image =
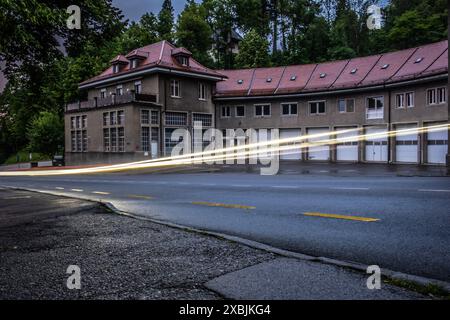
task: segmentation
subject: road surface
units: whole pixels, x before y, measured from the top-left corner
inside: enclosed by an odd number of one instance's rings
[[[311,255],[378,265],[383,268],[446,281],[450,281],[450,179],[445,177],[403,177],[391,176],[373,177],[365,176],[289,175],[267,176],[243,173],[215,173],[173,174],[113,174],[107,175],[44,177],[0,177],[0,186],[14,186],[54,192],[86,198],[108,200],[120,210],[192,227],[234,235],[272,245],[276,247]],[[327,215],[351,216],[358,220],[342,219]],[[367,222],[360,218],[369,218],[375,221]]]

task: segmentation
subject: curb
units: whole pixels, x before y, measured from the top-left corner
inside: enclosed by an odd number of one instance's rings
[[[185,231],[211,236],[241,244],[246,246],[282,256],[302,260],[332,265],[339,267],[356,270],[365,273],[367,272],[368,265],[350,261],[339,260],[330,258],[312,256],[287,250],[274,247],[266,244],[236,236],[229,235],[222,233],[204,230],[177,224],[148,217],[119,210],[112,203],[98,199],[96,200],[64,194],[58,192],[46,191],[19,187],[5,186],[0,187],[16,190],[20,190],[52,195],[83,200],[99,204],[115,214],[128,217],[139,220],[147,221]],[[381,275],[391,279],[409,281],[421,286],[426,286],[433,285],[438,286],[448,293],[450,293],[450,282],[399,272],[388,269],[382,268]]]

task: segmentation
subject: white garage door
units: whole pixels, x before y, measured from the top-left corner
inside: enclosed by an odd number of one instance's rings
[[[427,132],[427,158],[428,156],[427,163],[443,164],[447,163],[446,162],[446,155],[448,151],[448,132],[447,127],[438,131],[433,131]]]
[[[416,130],[414,130],[407,134],[402,134],[401,132],[397,133],[396,138],[396,162],[413,163],[418,163],[418,134]],[[395,127],[398,131],[417,128],[417,125],[399,125]]]
[[[368,135],[365,142],[365,161],[372,162],[388,162],[388,150],[387,146],[388,142],[386,134],[387,134],[387,129],[378,127],[366,127],[365,134]],[[372,136],[370,135],[377,134],[377,136]]]
[[[283,160],[300,160],[301,158],[301,149],[299,148],[294,148],[296,149],[291,149],[283,151],[280,152],[280,159]],[[280,129],[280,139],[283,139],[299,137],[301,134],[301,130],[299,129]],[[287,144],[283,144],[283,146],[288,145],[293,146],[291,145],[296,145],[300,144],[300,140],[295,142],[289,143]]]
[[[351,131],[343,133],[338,133],[336,137],[337,139],[350,138],[349,140],[345,139],[344,142],[338,143],[336,148],[337,152],[337,161],[358,161],[358,142],[356,137],[353,142],[351,138],[359,135],[359,132],[355,130],[356,131]],[[354,127],[350,128],[339,128],[338,131],[351,129],[355,129]]]
[[[329,145],[320,145],[318,146],[314,146],[308,147],[308,160],[330,160],[330,149]],[[320,134],[329,133],[329,129],[327,128],[312,128],[307,130],[309,136],[310,135],[315,135]],[[327,140],[329,139],[329,135],[321,135],[318,137],[312,137],[308,139],[308,142],[314,142],[318,143],[320,141]]]

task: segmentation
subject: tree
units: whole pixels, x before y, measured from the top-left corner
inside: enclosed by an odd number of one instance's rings
[[[243,68],[266,67],[270,65],[270,58],[268,52],[268,48],[269,44],[266,38],[260,35],[256,30],[252,29],[245,35],[243,40],[240,45],[240,50],[236,58],[236,63],[238,67]]]
[[[179,17],[176,32],[177,45],[184,47],[191,51],[196,59],[201,63],[205,65],[211,65],[212,63],[211,58],[208,53],[212,45],[212,31],[209,25],[206,21],[207,15],[206,9],[201,5],[196,4],[193,0],[187,4],[184,10]]]
[[[38,114],[40,115],[33,119],[28,128],[27,132],[27,136],[29,140],[29,149],[30,151],[42,153],[49,156],[52,156],[61,150],[64,143],[64,124],[60,117],[56,114],[51,112],[44,111]]]
[[[168,42],[173,42],[174,15],[174,11],[171,0],[164,0],[162,7],[158,15],[158,33],[160,39],[170,41]]]

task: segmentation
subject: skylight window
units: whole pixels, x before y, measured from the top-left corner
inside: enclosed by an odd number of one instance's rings
[[[321,73],[320,76],[320,78],[325,78],[327,74],[325,73]]]
[[[389,66],[389,64],[385,64],[380,68],[383,69],[387,69]]]
[[[358,69],[356,68],[352,69],[350,72],[351,74],[355,74],[356,73]]]
[[[292,75],[290,79],[290,81],[294,81],[298,78],[297,77],[296,75]]]
[[[267,82],[269,83],[272,82],[272,78],[267,78],[266,81]]]
[[[423,57],[420,57],[416,59],[414,63],[420,63],[423,59]]]
[[[243,80],[242,79],[238,79],[240,80],[237,80],[238,85],[239,84],[243,84]]]

